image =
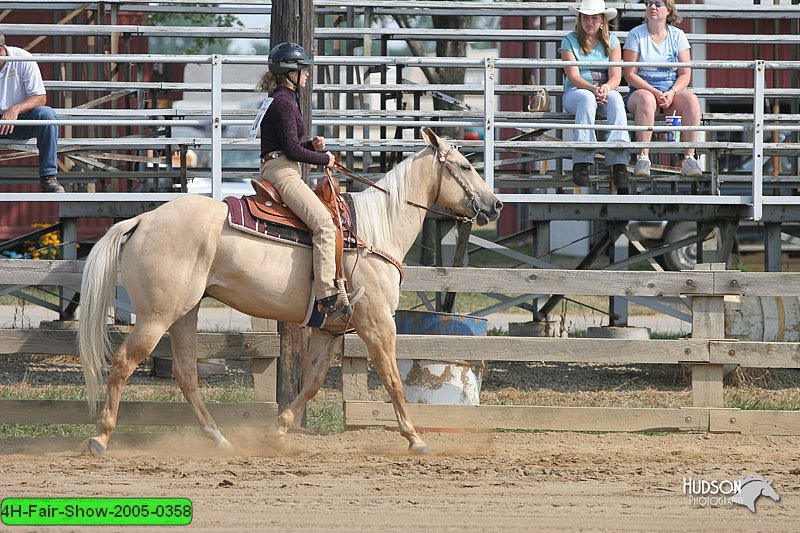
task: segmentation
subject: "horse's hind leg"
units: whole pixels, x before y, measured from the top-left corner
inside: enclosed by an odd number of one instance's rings
[[[323,383],[328,370],[342,342],[343,336],[334,337],[317,329],[312,329],[310,336],[309,354],[303,365],[303,383],[302,388],[297,398],[279,415],[277,433],[279,437],[283,437],[293,426],[298,414],[313,397],[317,394]]]
[[[172,349],[172,372],[183,394],[193,410],[200,425],[204,435],[214,441],[218,448],[227,449],[232,449],[232,445],[223,436],[201,398],[198,387],[197,358],[197,328],[199,304],[169,327]]]
[[[154,349],[166,330],[166,325],[138,320],[132,332],[128,336],[113,357],[107,383],[107,392],[104,407],[98,420],[98,435],[89,439],[88,445],[91,452],[96,455],[102,455],[106,450],[111,434],[115,429],[122,390],[125,384],[134,371],[137,365],[145,359]]]

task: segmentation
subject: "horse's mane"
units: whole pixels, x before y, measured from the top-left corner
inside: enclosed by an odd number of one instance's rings
[[[387,249],[392,241],[392,235],[389,222],[397,218],[401,207],[406,203],[408,181],[406,177],[414,160],[419,154],[419,152],[400,162],[376,183],[389,193],[387,194],[374,188],[368,188],[352,196],[356,213],[356,222],[358,234],[366,242],[381,249]]]

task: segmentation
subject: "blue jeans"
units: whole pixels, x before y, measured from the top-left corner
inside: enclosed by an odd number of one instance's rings
[[[598,106],[595,95],[588,89],[572,88],[563,96],[563,106],[565,111],[575,115],[575,124],[594,124],[598,111],[606,116],[610,125],[627,126],[627,117],[622,97],[617,91],[609,91],[608,102],[605,106]],[[606,148],[606,165],[611,166],[617,164],[625,164],[629,162],[628,149]],[[573,163],[593,163],[595,149],[574,149],[573,154]],[[573,139],[577,142],[597,142],[595,130],[589,130],[575,129]],[[629,132],[625,130],[610,130],[607,142],[630,142]]]
[[[6,139],[23,140],[36,138],[39,155],[39,173],[40,177],[56,175],[58,171],[57,160],[58,126],[54,125],[39,125],[35,126],[21,125],[16,125],[12,133],[1,137]],[[20,114],[18,120],[57,120],[57,116],[53,109],[47,106],[39,106],[28,112]]]

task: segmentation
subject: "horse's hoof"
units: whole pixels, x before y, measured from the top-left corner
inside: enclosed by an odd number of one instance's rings
[[[429,454],[429,449],[427,445],[423,443],[419,443],[415,444],[411,444],[409,447],[409,452],[413,455],[424,456]]]
[[[88,444],[89,451],[96,456],[101,456],[105,454],[107,447],[103,444],[96,438],[90,438]]]
[[[283,453],[287,451],[288,447],[285,434],[278,432],[273,432],[265,435],[263,439],[262,444],[266,450],[277,453]]]
[[[234,447],[228,440],[223,438],[216,446],[218,451],[226,452],[230,452],[234,451]]]

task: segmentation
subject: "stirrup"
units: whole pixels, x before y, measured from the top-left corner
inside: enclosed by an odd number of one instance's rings
[[[348,296],[348,302],[345,304],[340,297],[340,295],[333,295],[336,297],[334,301],[335,303],[333,308],[329,307],[326,311],[326,322],[330,320],[337,320],[343,318],[349,318],[353,312],[353,305],[361,299],[365,293],[364,287],[359,287]],[[320,303],[324,301],[323,299]]]

